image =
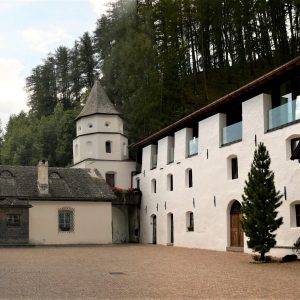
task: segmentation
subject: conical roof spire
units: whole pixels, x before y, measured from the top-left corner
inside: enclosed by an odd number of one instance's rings
[[[77,117],[76,119],[95,114],[110,114],[119,115],[119,113],[114,106],[108,97],[106,93],[98,80],[96,80],[89,95],[85,105],[80,113]]]

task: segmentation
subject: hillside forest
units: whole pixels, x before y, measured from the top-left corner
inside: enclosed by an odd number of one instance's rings
[[[11,116],[4,134],[1,129],[0,150],[0,164],[35,165],[41,158],[48,159],[51,166],[67,166],[72,164],[72,141],[75,135],[75,119],[85,102],[94,80],[99,79],[113,103],[122,114],[125,122],[126,132],[131,142],[137,141],[252,80],[272,69],[299,55],[300,49],[300,0],[143,0],[131,1],[120,0],[110,5],[109,11],[97,20],[94,31],[85,33],[75,41],[72,49],[62,45],[46,56],[40,65],[33,68],[30,75],[26,78],[29,112]]]

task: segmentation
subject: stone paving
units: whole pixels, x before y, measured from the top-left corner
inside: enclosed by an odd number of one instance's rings
[[[47,247],[25,248],[0,248],[0,299],[108,299],[147,299],[151,298],[164,299],[206,298],[229,299],[255,299],[262,298],[275,299],[300,299],[300,262],[261,264],[249,264],[250,256],[242,253],[232,253],[152,245],[116,245],[112,246],[78,247]]]

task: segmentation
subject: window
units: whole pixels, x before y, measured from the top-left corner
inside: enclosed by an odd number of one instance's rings
[[[105,124],[106,127],[109,127],[110,123],[111,122],[106,121]]]
[[[194,231],[194,217],[193,212],[187,212],[186,215],[186,223],[187,231]]]
[[[0,177],[13,177],[13,176],[11,172],[7,170],[3,170],[2,172],[1,170]]]
[[[92,128],[93,126],[93,124],[89,123],[88,126],[88,128]]]
[[[111,153],[111,141],[106,141],[105,145],[106,151],[106,153]]]
[[[61,178],[59,174],[56,172],[52,172],[51,174],[50,172],[49,178],[54,179],[60,179]]]
[[[231,160],[231,169],[232,179],[237,179],[238,177],[238,161],[237,157],[233,158]]]
[[[8,214],[7,217],[7,227],[20,227],[21,224],[20,219],[20,215],[18,214]]]
[[[79,147],[77,143],[75,146],[75,156],[78,156],[79,151]]]
[[[173,176],[172,174],[168,174],[167,177],[167,190],[172,191],[173,191]]]
[[[291,139],[291,154],[293,154],[300,141],[300,138],[293,138],[295,139]]]
[[[156,193],[156,181],[157,180],[153,179],[151,181],[151,191],[154,193]]]
[[[189,188],[193,186],[193,180],[192,169],[187,169],[185,175],[185,186]]]
[[[112,187],[115,187],[115,174],[113,173],[106,173],[105,176],[107,184],[108,184]]]
[[[140,189],[140,178],[136,178],[136,188],[139,189]]]
[[[68,208],[62,208],[64,209],[60,209],[58,215],[59,227],[59,231],[64,231],[69,232],[74,231],[74,209]]]
[[[126,156],[127,154],[127,144],[125,143],[123,143],[123,155]]]
[[[296,219],[296,227],[300,227],[300,204],[296,204],[298,205],[295,205]]]

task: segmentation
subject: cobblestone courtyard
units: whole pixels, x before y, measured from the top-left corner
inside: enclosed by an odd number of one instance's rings
[[[250,257],[246,254],[209,251],[204,250],[148,245],[123,245],[119,246],[79,247],[0,248],[0,295],[1,299],[11,298],[68,299],[109,298],[129,299],[138,298],[167,298],[171,299],[198,298],[261,298],[300,299],[300,262],[295,262],[282,264],[276,263],[259,265],[249,264]]]

